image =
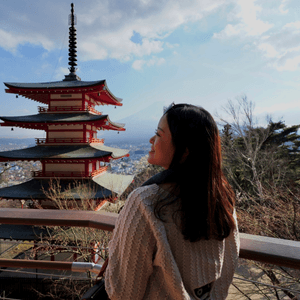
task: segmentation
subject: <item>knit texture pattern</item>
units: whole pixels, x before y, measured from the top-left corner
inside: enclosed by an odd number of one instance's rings
[[[201,240],[194,243],[184,240],[183,236],[172,220],[173,207],[168,207],[164,213],[164,222],[157,219],[153,211],[153,203],[159,199],[172,196],[155,184],[135,189],[130,195],[118,218],[112,239],[109,244],[109,261],[105,276],[106,289],[110,299],[134,300],[143,299],[175,300],[198,299],[194,290],[212,282],[211,300],[226,299],[237,263],[239,247],[238,229],[231,233],[229,237],[222,241],[212,240]]]

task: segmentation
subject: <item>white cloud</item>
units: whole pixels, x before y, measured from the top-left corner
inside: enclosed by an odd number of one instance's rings
[[[62,67],[58,68],[55,72],[54,79],[56,80],[60,80],[65,77],[63,76],[66,75],[70,73],[69,69],[66,67]]]
[[[287,14],[290,12],[287,8],[288,0],[282,0],[279,6],[277,5],[275,10],[264,8],[264,14],[262,14],[263,10],[262,6],[263,2],[256,0],[236,0],[236,5],[233,11],[229,14],[230,24],[227,24],[223,30],[214,34],[214,38],[223,39],[223,40],[236,37],[248,43],[244,49],[247,50],[251,49],[258,50],[268,62],[269,66],[279,71],[294,71],[299,69],[300,65],[300,48],[299,44],[300,36],[300,21],[292,22],[284,24],[282,21],[276,23],[276,27],[272,24],[259,18],[262,16],[275,18],[275,14]]]
[[[295,21],[297,22],[292,22],[287,24],[282,28],[286,29],[284,28],[289,28],[300,29],[300,21]]]
[[[162,52],[165,48],[176,47],[162,41],[179,26],[200,20],[205,13],[210,13],[220,6],[224,4],[224,0],[211,1],[207,0],[200,1],[196,0],[184,1],[177,0],[150,1],[134,1],[129,5],[121,5],[115,1],[102,3],[93,4],[80,18],[84,20],[86,27],[84,30],[86,32],[85,41],[79,44],[79,48],[83,55],[85,60],[113,58],[124,61],[151,55]],[[131,39],[135,33],[141,37],[141,43],[134,43]],[[90,26],[93,26],[93,30],[90,30]],[[136,66],[137,62],[132,65]],[[143,60],[138,59],[139,62]]]
[[[299,44],[300,34],[300,22],[299,21],[286,24],[282,27],[271,33],[267,36],[264,36],[261,40],[256,43],[258,48],[263,54],[267,58],[272,59],[271,66],[279,71],[293,71],[297,70],[299,66],[300,48]]]
[[[179,47],[179,44],[171,44],[168,42],[165,43],[165,44],[167,48],[172,49],[176,48],[174,47]]]
[[[132,68],[136,70],[142,70],[143,66],[146,62],[145,60],[135,60],[132,65]]]
[[[154,57],[150,59],[147,63],[148,66],[152,66],[155,65],[159,66],[165,63],[165,59],[164,58],[160,58]]]
[[[160,0],[134,0],[127,2],[116,0],[105,1],[92,0],[88,1],[78,0],[75,7],[78,22],[77,24],[78,50],[81,54],[81,59],[88,60],[101,60],[110,58],[125,61],[137,59],[141,60],[148,56],[154,55],[161,52],[166,48],[170,48],[171,44],[166,44],[163,40],[179,27],[200,20],[205,16],[213,12],[221,6],[226,4],[226,0]],[[64,34],[67,29],[66,25],[67,17],[70,11],[70,7],[59,0],[54,0],[49,3],[41,3],[37,0],[31,0],[30,4],[15,0],[2,4],[0,14],[0,46],[8,51],[16,52],[18,45],[27,43],[41,46],[48,50],[61,47]],[[135,32],[141,37],[141,43],[136,43],[131,40]],[[22,20],[12,17],[17,15],[22,16]],[[66,40],[63,47],[67,47]],[[3,12],[9,11],[10,15]]]
[[[149,67],[154,66],[159,66],[165,63],[165,59],[164,58],[152,57],[151,59],[147,61],[145,60],[135,60],[132,65],[132,68],[139,71],[140,70],[142,70],[145,65]]]
[[[280,56],[278,52],[276,50],[271,44],[265,43],[261,43],[258,45],[258,49],[262,51],[263,53],[264,51],[265,56],[269,58],[275,58]]]
[[[300,54],[299,52],[299,56],[297,56],[293,58],[289,59],[285,59],[283,63],[281,64],[280,65],[280,61],[274,64],[275,68],[279,71],[295,71],[299,68],[300,60]],[[298,105],[299,107],[299,104]]]
[[[288,0],[283,0],[279,7],[279,10],[281,14],[286,14],[290,11],[286,8],[286,2],[287,4]]]
[[[273,25],[259,19],[258,16],[262,9],[261,6],[256,5],[257,0],[237,0],[236,3],[235,13],[230,14],[229,17],[234,19],[239,22],[235,24],[229,24],[220,32],[214,34],[214,37],[222,39],[229,38],[235,36],[243,37],[252,36],[259,36],[273,27]]]
[[[255,111],[257,114],[261,114],[265,113],[269,114],[278,113],[289,110],[298,109],[299,109],[299,101],[292,101],[290,102],[284,102],[271,105],[266,106],[268,107],[257,106],[255,109]]]
[[[38,35],[34,36],[35,37],[29,35],[17,34],[7,31],[0,29],[0,46],[6,50],[13,52],[11,53],[16,53],[18,45],[22,45],[28,43],[30,43],[34,45],[40,45],[47,50],[50,50],[54,48],[54,44],[48,39],[43,36]]]

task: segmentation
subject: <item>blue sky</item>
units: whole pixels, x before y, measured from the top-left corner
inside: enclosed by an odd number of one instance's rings
[[[158,122],[162,107],[171,103],[185,102],[203,106],[214,115],[222,112],[222,108],[229,99],[233,100],[244,95],[255,102],[255,112],[259,118],[269,114],[275,120],[284,120],[288,125],[300,123],[300,24],[299,17],[300,5],[299,0],[131,0],[124,1],[118,0],[74,0],[75,12],[77,16],[78,62],[77,74],[85,81],[106,79],[109,89],[117,96],[123,99],[123,107],[114,108],[106,107],[97,109],[109,114],[112,121],[118,121],[148,107],[148,113],[146,117]],[[61,0],[43,1],[25,0],[0,1],[0,82],[41,82],[62,80],[68,73],[68,16],[70,12],[70,1]],[[6,116],[36,114],[39,103],[21,97],[17,98],[4,92],[5,85],[0,90],[0,115]],[[41,132],[17,129],[13,132],[3,126],[0,130],[0,136],[44,136]]]

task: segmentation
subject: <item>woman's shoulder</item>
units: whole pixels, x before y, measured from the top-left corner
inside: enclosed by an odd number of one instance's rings
[[[169,193],[169,192],[158,185],[156,184],[150,184],[152,185],[142,186],[138,188],[137,188],[133,191],[132,191],[128,197],[127,201],[134,202],[142,203],[145,205],[153,205],[157,200],[162,199],[168,197]]]
[[[159,186],[155,183],[153,184],[148,185],[144,186],[141,186],[135,189],[132,193],[136,193],[138,194],[145,193],[149,193],[156,192],[159,188]]]
[[[155,197],[158,193],[159,189],[159,186],[156,184],[150,184],[152,185],[142,186],[137,188],[130,193],[128,197],[127,201],[130,201],[149,202],[149,200],[155,198]]]

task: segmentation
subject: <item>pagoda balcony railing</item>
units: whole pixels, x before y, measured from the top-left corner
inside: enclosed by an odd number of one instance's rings
[[[32,171],[32,177],[39,178],[79,178],[83,178],[90,177],[90,175],[85,173],[86,172],[66,171]]]
[[[98,169],[91,172],[85,173],[87,172],[73,171],[41,171],[43,170],[37,171],[32,171],[32,177],[39,178],[86,178],[93,177],[97,176],[106,172],[108,168],[108,166],[104,167],[102,167]]]
[[[36,143],[37,145],[56,144],[72,144],[91,143],[95,143],[102,144],[104,143],[104,139],[90,138],[83,139],[81,138],[36,138]]]
[[[106,172],[108,168],[108,166],[104,167],[99,168],[101,169],[96,170],[91,173],[91,177],[93,177],[97,176]]]
[[[44,209],[25,209],[3,208],[0,211],[0,224],[11,224],[41,226],[67,226],[86,227],[109,231],[114,229],[118,214],[102,211],[95,212],[91,211],[62,210]],[[299,242],[242,233],[240,233],[240,249],[239,258],[261,262],[278,266],[300,270],[300,247]],[[75,272],[85,272],[89,270],[92,272],[97,273],[101,266],[89,263],[83,263],[64,261],[50,261],[38,260],[10,259],[0,258],[0,267],[7,268],[47,269],[50,270],[65,270]],[[285,289],[285,288],[254,281],[254,282],[278,289]]]
[[[52,106],[49,108],[45,106],[38,106],[38,109],[39,113],[44,113],[63,112],[88,112],[88,111],[98,115],[102,115],[102,113],[96,110],[94,107],[90,106],[84,108],[76,106]]]

